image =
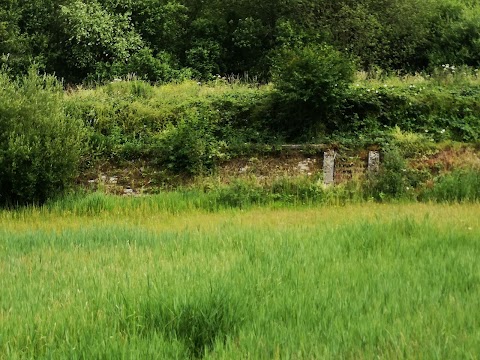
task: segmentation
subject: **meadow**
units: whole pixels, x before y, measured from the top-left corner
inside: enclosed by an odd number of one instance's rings
[[[389,204],[367,203],[338,206],[270,206],[208,210],[186,205],[175,210],[161,194],[144,198],[100,197],[86,205],[75,201],[11,210],[0,210],[0,359],[61,359],[205,358],[209,359],[270,358],[476,358],[480,352],[480,204]]]

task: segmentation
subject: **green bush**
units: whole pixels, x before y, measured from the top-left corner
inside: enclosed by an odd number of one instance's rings
[[[153,148],[153,162],[175,173],[180,173],[191,176],[201,174],[209,171],[216,165],[217,161],[225,156],[223,151],[227,144],[223,141],[220,141],[215,135],[215,130],[217,126],[217,119],[209,114],[207,109],[194,108],[182,118],[176,126],[170,124],[167,128],[155,137]]]
[[[354,67],[351,61],[338,51],[329,46],[308,46],[291,50],[283,50],[276,59],[273,69],[273,80],[278,93],[279,118],[280,124],[291,137],[297,137],[302,134],[318,130],[333,130],[341,124],[341,119],[338,115],[342,107],[346,92],[353,79]]]
[[[191,69],[185,68],[178,70],[178,65],[170,54],[165,52],[158,53],[155,57],[150,48],[143,48],[131,55],[128,62],[120,60],[112,63],[102,62],[97,64],[95,73],[87,77],[88,80],[94,81],[102,81],[111,80],[115,78],[124,78],[135,77],[157,83],[163,83],[181,81],[192,78],[193,74]]]
[[[31,69],[28,75],[21,80],[11,81],[4,72],[0,72],[0,206],[33,203],[41,203],[52,197],[57,195],[68,186],[75,175],[81,156],[81,148],[83,137],[83,128],[80,122],[65,115],[62,100],[62,88],[55,78],[48,76],[39,76],[35,70]]]

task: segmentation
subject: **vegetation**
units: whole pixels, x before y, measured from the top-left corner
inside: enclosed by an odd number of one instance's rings
[[[87,80],[107,80],[133,73],[149,81],[162,82],[187,76],[208,79],[219,74],[249,74],[263,81],[269,80],[274,59],[286,49],[327,44],[355,59],[363,70],[379,69],[405,72],[430,71],[444,64],[464,65],[476,67],[480,66],[479,7],[478,1],[460,0],[380,0],[339,1],[317,0],[298,1],[270,0],[262,2],[248,0],[232,1],[207,0],[202,2],[187,0],[5,0],[0,13],[0,62],[9,66],[15,75],[25,73],[32,60],[49,73],[55,73],[69,83],[78,83]]]
[[[343,116],[342,106],[349,86],[353,79],[354,68],[352,62],[347,59],[339,52],[328,46],[316,47],[309,46],[299,49],[285,50],[277,57],[273,71],[273,81],[278,92],[276,101],[278,109],[277,121],[287,135],[291,138],[297,138],[303,134],[311,134],[323,130],[330,130],[335,129]]]
[[[81,153],[81,147],[84,140],[84,128],[79,120],[65,114],[62,98],[63,90],[56,80],[50,76],[39,76],[33,69],[27,76],[17,81],[10,81],[4,72],[0,74],[0,206],[32,203],[41,203],[61,192],[65,187],[69,186],[76,175]]]
[[[191,209],[173,213],[161,209],[165,194],[143,199],[110,197],[104,199],[110,207],[80,216],[68,210],[80,204],[77,200],[40,208],[29,208],[0,212],[1,325],[0,356],[7,358],[97,358],[101,357],[202,358],[262,358],[295,356],[299,358],[418,357],[474,357],[480,350],[478,299],[480,286],[478,205],[370,205],[338,207],[235,210],[230,209],[212,213]]]
[[[393,358],[474,358],[480,351],[478,299],[480,286],[479,247],[480,156],[480,4],[470,0],[302,0],[234,0],[3,0],[0,10],[0,311],[0,358]],[[217,170],[228,161],[246,157],[253,168],[263,154],[282,156],[281,143],[325,144],[304,149],[315,156],[328,148],[348,152],[382,151],[379,171],[357,174],[351,169],[348,180],[327,188],[318,172],[292,176],[250,176],[248,166],[242,167],[243,178],[222,180]],[[85,179],[98,169],[131,166],[139,173],[151,171],[149,196],[106,196],[107,186],[119,179],[99,173]]]
[[[0,185],[3,205],[42,203],[70,186],[76,174],[94,167],[101,162],[121,163],[141,159],[160,171],[158,182],[168,186],[178,182],[178,176],[189,178],[211,174],[221,162],[240,156],[253,156],[262,151],[275,151],[276,145],[289,141],[341,144],[352,151],[374,145],[384,151],[384,173],[389,174],[387,182],[394,181],[396,190],[385,190],[386,183],[379,182],[366,184],[374,198],[403,196],[405,187],[418,189],[419,194],[427,181],[438,174],[398,173],[399,169],[409,169],[408,160],[435,153],[448,141],[473,142],[479,140],[480,84],[478,72],[465,68],[457,75],[448,69],[429,77],[418,75],[401,78],[380,73],[364,78],[361,72],[352,79],[350,64],[338,52],[328,47],[323,49],[329,56],[319,58],[309,49],[303,49],[311,58],[286,52],[285,57],[294,56],[293,60],[278,66],[278,82],[274,85],[263,85],[234,78],[220,78],[202,85],[192,80],[155,86],[138,79],[116,81],[102,86],[82,88],[62,93],[61,84],[50,76],[38,75],[33,68],[27,77],[11,80],[6,72],[2,72],[2,100],[0,124],[3,130]],[[330,64],[338,66],[331,76],[319,76]],[[410,180],[402,179],[403,175],[411,176]]]
[[[394,154],[395,131],[421,136],[415,146],[425,147],[424,143],[445,141],[476,142],[480,137],[480,74],[480,9],[477,2],[458,0],[386,0],[336,1],[269,1],[260,3],[251,1],[127,0],[8,0],[0,11],[0,56],[2,91],[0,127],[3,133],[0,146],[0,205],[11,205],[45,201],[69,186],[76,173],[86,170],[101,162],[120,162],[141,159],[163,172],[166,178],[193,177],[210,173],[223,161],[287,142],[339,144],[351,148],[374,146]],[[66,91],[62,99],[59,92],[62,86]],[[406,158],[414,153],[397,155]]]

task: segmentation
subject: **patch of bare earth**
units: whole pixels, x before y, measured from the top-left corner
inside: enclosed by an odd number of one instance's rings
[[[440,150],[432,155],[420,157],[419,159],[415,159],[411,161],[411,166],[417,169],[428,170],[433,175],[438,175],[450,172],[459,169],[478,169],[480,172],[480,151],[472,147],[463,146],[458,148],[448,147]]]

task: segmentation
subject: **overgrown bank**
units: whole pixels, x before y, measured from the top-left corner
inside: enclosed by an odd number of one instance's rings
[[[0,186],[3,204],[42,202],[69,187],[73,178],[96,171],[101,164],[116,168],[133,163],[142,164],[142,173],[150,172],[154,192],[193,182],[204,189],[226,186],[209,179],[204,187],[197,179],[218,174],[218,166],[239,158],[247,159],[278,154],[279,145],[287,142],[320,143],[352,153],[371,148],[381,149],[383,158],[383,181],[365,179],[341,186],[363,194],[356,198],[396,198],[404,196],[417,199],[426,198],[433,184],[445,183],[444,177],[455,176],[475,183],[479,165],[474,161],[467,162],[468,166],[440,169],[415,167],[421,159],[433,158],[447,148],[454,157],[458,149],[470,147],[474,153],[480,137],[480,82],[477,69],[464,68],[456,72],[444,69],[430,76],[418,75],[403,78],[378,74],[374,76],[360,73],[340,87],[337,82],[345,78],[340,68],[335,76],[324,81],[329,91],[317,90],[302,78],[293,79],[283,76],[284,85],[261,85],[236,79],[220,79],[204,84],[191,81],[154,86],[139,80],[124,80],[93,88],[71,90],[63,93],[55,79],[32,72],[28,77],[14,81],[2,76],[2,145],[0,161],[3,170]],[[263,193],[288,193],[289,189],[252,179],[237,180],[237,186],[248,188],[253,197],[264,197]],[[288,183],[300,182],[312,193],[325,193],[318,185],[318,177],[301,180],[280,178],[274,181]],[[472,192],[459,198],[473,200],[479,198],[471,185]],[[318,68],[323,60],[309,59]],[[463,172],[471,173],[472,177],[459,176]],[[298,185],[289,185],[295,194]],[[448,174],[457,169],[460,173]]]

